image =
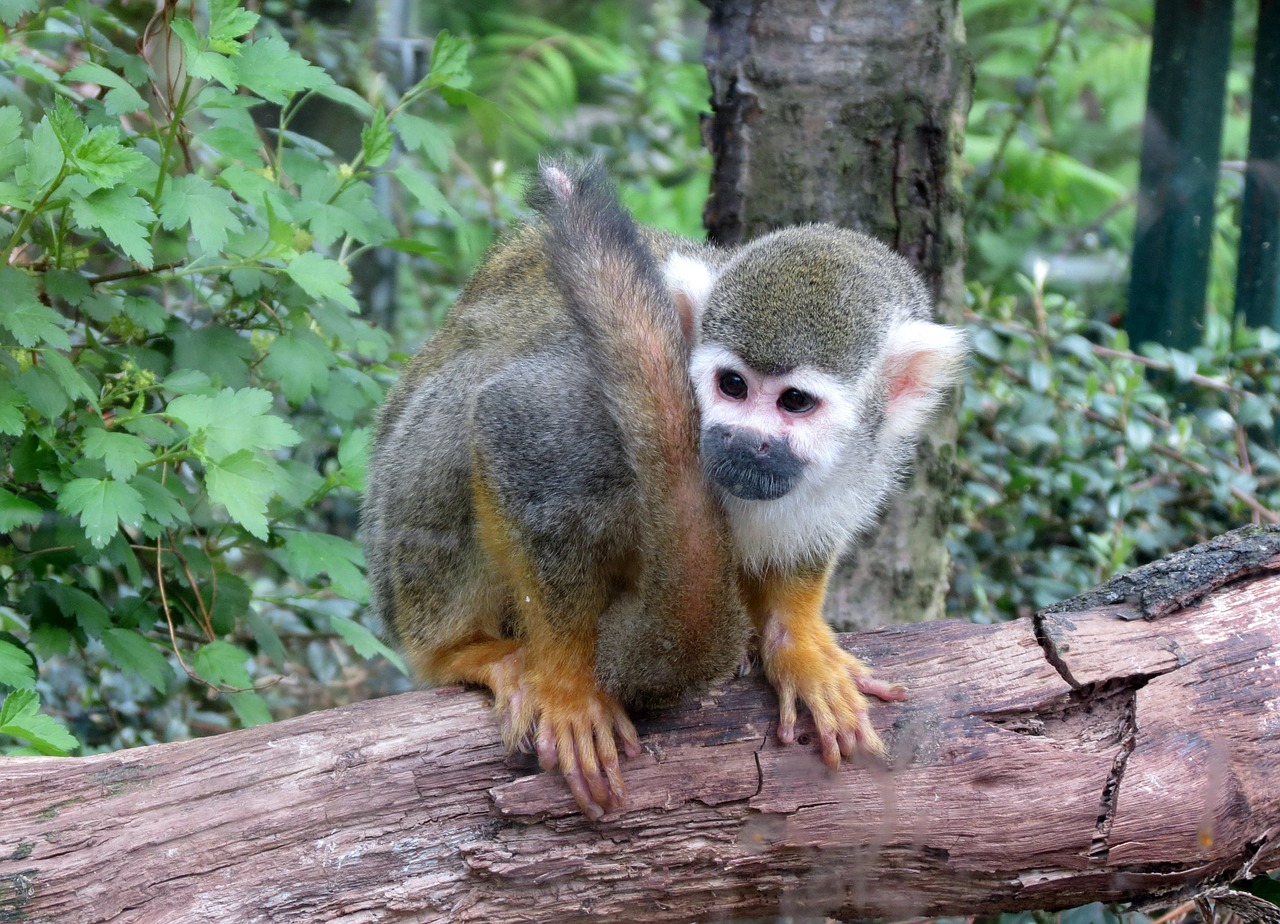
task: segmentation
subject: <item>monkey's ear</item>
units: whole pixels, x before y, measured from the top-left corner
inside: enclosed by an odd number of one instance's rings
[[[681,318],[681,324],[687,341],[692,342],[702,314],[716,279],[716,274],[712,267],[701,260],[672,252],[663,267],[663,275]]]
[[[882,367],[882,375],[887,387],[887,395],[885,431],[887,436],[914,437],[923,427],[961,377],[967,350],[965,334],[959,329],[930,322],[913,320],[900,323],[889,331]]]

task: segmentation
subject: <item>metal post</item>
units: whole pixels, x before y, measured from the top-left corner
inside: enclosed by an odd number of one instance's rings
[[[1280,0],[1261,0],[1259,14],[1251,109],[1251,123],[1242,212],[1238,270],[1236,310],[1250,327],[1268,326],[1280,331]]]
[[[1231,44],[1232,0],[1157,0],[1140,175],[1138,211],[1126,327],[1133,345],[1152,340],[1183,350],[1201,342],[1214,213],[1214,192],[1218,173],[1227,66]]]

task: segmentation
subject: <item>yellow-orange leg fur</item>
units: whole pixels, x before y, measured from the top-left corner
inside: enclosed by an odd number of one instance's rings
[[[530,560],[518,541],[517,525],[504,518],[489,489],[477,478],[473,484],[479,535],[499,578],[505,582],[512,596],[525,638],[506,654],[496,647],[479,650],[476,644],[460,650],[455,657],[462,662],[473,652],[481,663],[487,650],[492,660],[476,666],[472,679],[493,689],[505,742],[509,750],[532,737],[542,769],[549,771],[559,767],[583,813],[594,820],[625,802],[625,795],[615,734],[627,755],[633,757],[642,753],[635,728],[619,702],[599,688],[593,670],[597,625],[605,600],[588,589],[572,603],[578,611],[548,614],[545,591]]]
[[[825,763],[833,769],[859,749],[878,756],[884,754],[884,745],[869,721],[864,693],[892,702],[906,698],[902,686],[875,679],[865,665],[839,647],[833,631],[823,618],[823,606],[830,569],[788,572],[770,570],[762,574],[743,574],[743,592],[759,638],[761,659],[767,676],[780,701],[779,741],[786,745],[794,741],[798,699],[804,701],[813,717]]]

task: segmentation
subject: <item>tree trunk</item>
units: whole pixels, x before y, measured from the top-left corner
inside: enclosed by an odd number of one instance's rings
[[[1240,531],[1155,564],[1031,619],[986,626],[957,622],[888,627],[844,642],[911,691],[906,704],[875,704],[872,717],[892,748],[888,767],[824,771],[809,740],[784,748],[771,736],[776,701],[759,680],[740,680],[639,724],[647,753],[625,766],[629,805],[595,825],[578,815],[561,777],[508,767],[481,695],[453,689],[410,693],[212,738],[80,758],[0,758],[0,921],[91,923],[297,922],[712,921],[775,915],[895,918],[1067,907],[1095,900],[1173,899],[1280,864],[1280,528]]]
[[[716,0],[712,6],[705,57],[712,83],[714,115],[707,131],[715,166],[705,221],[713,240],[733,244],[783,225],[821,221],[861,230],[886,242],[910,259],[928,281],[942,319],[959,319],[963,296],[963,234],[959,169],[971,80],[957,0],[843,0]],[[845,631],[893,622],[935,619],[943,615],[948,561],[943,541],[953,474],[954,418],[948,414],[923,441],[912,478],[887,511],[877,532],[865,539],[834,581],[827,615]]]

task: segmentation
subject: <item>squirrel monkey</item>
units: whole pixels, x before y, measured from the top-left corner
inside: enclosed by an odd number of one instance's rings
[[[714,248],[637,226],[598,166],[548,163],[529,194],[540,219],[494,249],[458,299],[447,322],[413,359],[381,412],[362,517],[375,604],[419,674],[435,683],[475,682],[492,690],[506,747],[535,750],[543,769],[559,767],[584,814],[596,819],[625,801],[619,755],[641,753],[627,707],[667,703],[734,670],[754,635],[766,675],[780,696],[779,740],[791,743],[801,699],[813,715],[825,762],[833,767],[860,748],[878,754],[884,748],[867,717],[864,694],[901,700],[902,688],[881,681],[839,647],[821,612],[828,577],[839,553],[871,521],[908,466],[917,435],[957,381],[966,351],[960,331],[930,322],[926,289],[903,259],[866,236],[820,224],[778,231],[739,248]]]

